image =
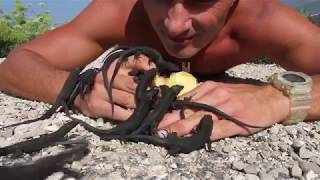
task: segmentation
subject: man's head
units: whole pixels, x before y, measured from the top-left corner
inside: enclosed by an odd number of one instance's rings
[[[193,56],[215,39],[222,28],[224,24],[233,0],[144,0],[143,3],[152,25],[169,54],[175,57],[184,59],[185,58],[189,58]]]

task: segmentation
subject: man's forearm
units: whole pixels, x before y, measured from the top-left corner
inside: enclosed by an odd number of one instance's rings
[[[69,72],[57,69],[47,64],[45,60],[39,55],[31,51],[23,49],[16,49],[8,56],[7,60],[0,65],[0,90],[6,91],[14,95],[24,97],[30,99],[43,101],[53,103],[57,95],[61,89],[63,84],[69,73]]]

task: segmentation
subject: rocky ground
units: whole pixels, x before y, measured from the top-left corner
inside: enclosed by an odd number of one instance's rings
[[[67,135],[71,138],[85,138],[89,140],[91,153],[83,159],[70,164],[68,168],[80,171],[84,174],[83,179],[97,180],[102,179],[184,179],[249,180],[316,179],[320,179],[320,121],[313,123],[300,123],[296,125],[286,126],[278,124],[257,134],[247,137],[241,137],[229,138],[212,143],[212,152],[207,152],[203,150],[196,151],[189,154],[181,154],[175,157],[168,156],[165,149],[142,143],[127,143],[123,144],[115,140],[108,142],[100,141],[99,137],[85,131],[82,127],[78,126]],[[0,92],[0,125],[6,125],[32,118],[38,117],[51,106],[41,102],[29,101]],[[62,113],[58,113],[49,119],[28,125],[23,125],[4,131],[0,131],[0,147],[5,146],[47,133],[54,131],[64,124],[69,119]],[[240,77],[250,77],[265,80],[269,75],[282,69],[275,65],[244,64],[229,70],[229,74]],[[62,151],[63,147],[58,146],[44,149],[38,153],[27,155],[15,160],[10,159],[10,156],[0,158],[0,165],[9,165],[27,162]],[[111,124],[100,119],[94,120],[80,115],[76,116],[98,127],[111,127]],[[50,180],[61,179],[64,173],[58,172],[47,178]]]

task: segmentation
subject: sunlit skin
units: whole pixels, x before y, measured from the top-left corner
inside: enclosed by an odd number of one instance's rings
[[[239,0],[234,2],[230,0],[93,0],[90,4],[79,16],[69,23],[45,34],[30,42],[18,47],[12,51],[6,61],[0,65],[0,89],[15,95],[31,99],[53,103],[71,69],[90,63],[107,49],[116,44],[136,46],[149,46],[155,48],[161,52],[165,58],[179,64],[183,61],[191,61],[191,72],[206,75],[214,75],[220,73],[233,66],[250,61],[258,57],[265,56],[273,58],[276,62],[289,70],[300,71],[312,75],[313,81],[312,107],[306,120],[320,119],[320,68],[319,64],[320,30],[299,13],[277,0]],[[243,84],[231,84],[206,81],[183,97],[192,96],[192,101],[204,103],[213,106],[249,124],[260,126],[269,126],[282,121],[288,116],[290,104],[288,97],[270,85],[258,86]],[[114,81],[113,92],[113,99],[116,104],[113,118],[122,121],[127,119],[135,108],[134,93],[137,85],[128,72],[134,70],[146,70],[152,67],[148,62],[146,57],[141,56],[137,61],[132,58],[120,70]],[[77,97],[74,104],[86,115],[93,117],[112,117],[111,107],[100,73],[95,80],[93,91],[83,98]],[[205,112],[188,110],[186,114],[186,119],[181,120],[178,112],[168,113],[160,123],[160,127],[176,132],[180,136],[189,135],[199,122]],[[215,140],[236,135],[249,135],[262,129],[246,129],[212,114],[214,121],[214,127],[211,139]],[[107,73],[112,73],[113,67]]]
[[[144,0],[144,6],[154,29],[168,53],[172,56],[183,59],[189,58],[193,56],[215,39],[216,39],[223,26],[225,23],[232,1],[228,0],[216,1],[211,0],[209,1],[191,1],[193,0],[185,1],[182,0],[178,1],[174,1]]]

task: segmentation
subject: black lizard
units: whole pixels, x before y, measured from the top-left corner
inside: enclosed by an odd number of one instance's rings
[[[172,108],[175,109],[180,109],[184,107],[187,107],[193,109],[204,110],[213,113],[226,119],[232,122],[241,126],[243,126],[251,128],[266,128],[268,127],[261,126],[257,126],[249,124],[246,123],[233,117],[218,109],[212,106],[205,104],[194,102],[183,100],[176,100],[176,101],[172,103]]]
[[[137,107],[134,111],[132,115],[128,118],[128,120],[111,129],[104,130],[96,128],[83,121],[70,116],[69,117],[73,120],[80,123],[86,130],[95,134],[100,137],[103,137],[111,135],[125,135],[130,133],[137,128],[148,113],[150,109],[155,96],[157,95],[158,91],[157,89],[152,89],[147,91],[139,103]]]
[[[92,90],[95,80],[97,74],[100,70],[97,68],[93,68],[85,71],[79,75],[77,83],[75,87],[67,101],[68,106],[74,105],[73,104],[73,103],[75,99],[79,94],[82,98]]]
[[[4,156],[9,154],[26,153],[30,153],[41,150],[42,148],[47,147],[51,145],[56,142],[63,140],[64,136],[75,127],[78,123],[79,122],[73,121],[72,121],[65,124],[60,128],[56,131],[50,134],[41,135],[39,138],[32,139],[14,144],[9,146],[0,148],[0,156]]]
[[[183,88],[183,86],[176,85],[166,90],[166,91],[156,105],[155,109],[154,109],[150,112],[149,113],[138,128],[131,133],[133,135],[142,134],[146,131],[147,131],[150,133],[148,134],[153,133],[153,132],[157,127],[160,121],[168,111],[171,106],[171,104],[176,98],[179,93]]]
[[[139,104],[139,100],[140,102],[142,98],[143,100],[143,96],[144,96],[147,89],[152,83],[154,78],[155,78],[157,71],[155,68],[149,70],[140,76],[140,79],[138,84],[136,88],[135,100],[136,104]]]
[[[113,102],[112,93],[112,87],[109,87],[108,71],[110,67],[118,58],[122,52],[123,51],[122,48],[117,48],[111,52],[104,58],[102,68],[101,66],[101,70],[103,78],[104,85],[107,91],[110,101],[111,102]],[[112,105],[112,114],[114,110],[113,104]]]
[[[23,165],[19,165],[8,167],[4,166],[0,166],[0,174],[1,180],[41,180],[45,178],[53,173],[58,171],[63,170],[65,164],[70,163],[74,161],[79,160],[89,153],[89,149],[87,148],[87,144],[81,144],[74,147],[66,151],[53,156],[46,157],[38,160],[30,164]]]
[[[127,121],[121,124],[114,128],[106,130],[99,129],[92,126],[78,119],[74,118],[72,116],[68,116],[75,121],[76,121],[80,122],[83,127],[87,130],[99,136],[104,136],[112,134],[126,134],[133,131],[135,129],[139,126],[141,122],[147,114],[149,111],[153,102],[153,100],[156,96],[158,94],[158,90],[155,89],[147,91],[147,89],[152,82],[156,74],[156,69],[150,69],[144,74],[142,76],[137,88],[136,89],[136,95],[136,99],[139,99],[137,103],[137,107],[134,112],[128,119]],[[140,96],[140,99],[138,98],[137,97],[138,96]]]
[[[55,102],[49,110],[44,114],[41,117],[13,124],[3,127],[0,129],[10,128],[8,127],[13,127],[24,124],[28,124],[41,120],[47,119],[51,117],[58,109],[58,108],[62,106],[66,109],[64,110],[67,111],[67,101],[69,97],[77,83],[78,77],[81,71],[80,68],[77,68],[71,72],[64,84],[61,91],[60,92],[57,97]]]
[[[174,155],[178,153],[189,153],[195,150],[201,149],[202,148],[206,146],[206,144],[209,144],[208,147],[210,150],[210,142],[211,144],[210,138],[212,131],[213,127],[213,123],[212,118],[210,115],[205,115],[201,120],[197,129],[197,131],[193,136],[187,137],[180,137],[175,133],[169,133],[167,137],[165,138],[161,138],[153,136],[145,135],[138,135],[116,136],[108,136],[102,139],[105,140],[118,139],[120,140],[138,142],[144,142],[148,144],[151,144],[163,147],[167,149],[170,155]]]
[[[103,76],[105,84],[112,107],[112,113],[114,112],[114,108],[112,96],[112,88],[113,82],[122,64],[127,61],[130,56],[134,55],[135,60],[136,59],[142,54],[146,55],[149,59],[149,62],[151,62],[155,63],[157,69],[160,73],[162,72],[166,72],[179,71],[180,69],[177,65],[171,62],[167,61],[164,60],[159,52],[154,49],[149,47],[145,47],[141,46],[142,47],[138,47],[127,49],[121,52],[117,52],[107,58],[101,69],[102,69],[103,73],[104,76]],[[107,72],[111,65],[115,60],[118,60],[109,83],[108,82],[108,74]],[[119,49],[116,50],[119,51]]]

